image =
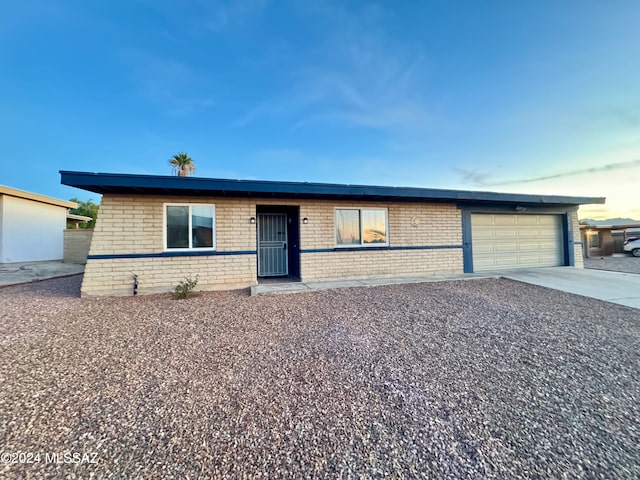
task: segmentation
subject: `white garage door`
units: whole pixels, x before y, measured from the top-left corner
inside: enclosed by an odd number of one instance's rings
[[[561,215],[536,215],[486,214],[471,214],[472,234],[473,268],[474,272],[491,270],[545,266],[554,266],[563,265],[563,239],[561,221]]]

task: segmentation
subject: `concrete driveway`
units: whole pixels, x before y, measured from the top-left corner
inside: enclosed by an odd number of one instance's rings
[[[499,275],[505,278],[576,294],[640,309],[640,275],[634,274],[596,270],[567,267],[547,267],[545,268],[522,269],[503,272]]]
[[[19,284],[59,277],[63,277],[83,273],[85,266],[71,263],[65,263],[61,261],[43,261],[41,262],[5,263],[0,264],[0,288],[6,286]]]

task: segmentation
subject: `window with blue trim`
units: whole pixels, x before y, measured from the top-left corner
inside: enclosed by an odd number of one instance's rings
[[[165,207],[165,249],[170,250],[211,250],[215,248],[215,207],[211,205],[179,204],[167,204]]]
[[[337,208],[335,211],[335,239],[337,247],[365,247],[388,246],[388,213],[386,209]]]

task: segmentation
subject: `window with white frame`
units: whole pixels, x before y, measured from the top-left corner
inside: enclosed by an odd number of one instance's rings
[[[366,247],[385,246],[389,245],[388,233],[387,209],[377,209],[337,208],[335,211],[335,232],[336,246],[341,247],[355,247],[362,246]]]
[[[215,206],[211,205],[197,204],[165,204],[165,249],[169,250],[188,249],[211,250],[215,248]]]

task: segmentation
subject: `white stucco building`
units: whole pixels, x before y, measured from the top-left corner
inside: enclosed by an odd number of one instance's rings
[[[66,227],[66,218],[68,209],[78,207],[75,203],[32,193],[3,186],[0,186],[0,263],[5,263],[56,260],[62,260],[64,245],[64,231]]]

